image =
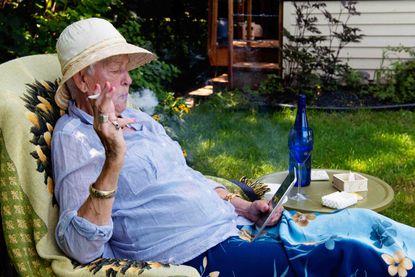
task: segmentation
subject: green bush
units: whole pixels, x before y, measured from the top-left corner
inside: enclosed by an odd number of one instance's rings
[[[63,0],[53,1],[26,1],[12,0],[0,5],[0,63],[8,60],[23,56],[34,54],[55,52],[55,45],[59,35],[67,25],[83,18],[96,17],[105,18],[113,23],[129,42],[155,52],[151,42],[144,36],[141,27],[144,20],[134,14],[123,11],[125,1],[117,0],[104,0],[94,1],[90,0],[76,1],[67,1]],[[174,82],[181,72],[177,67],[162,60],[158,59],[131,72],[131,76],[133,80],[132,91],[143,88],[147,88],[155,92],[159,99],[160,105],[168,105],[164,107],[159,107],[159,110],[168,111],[166,110],[176,111],[181,104],[178,98],[173,106],[169,98],[173,97],[169,92]],[[117,16],[119,12],[123,12],[122,16]],[[183,109],[179,110],[178,115]]]
[[[93,17],[105,17],[109,15],[113,7],[121,4],[120,0],[103,0],[95,1],[91,0],[75,1],[70,2],[63,0],[53,1],[49,0],[45,1],[36,0],[32,1],[28,1],[10,0],[3,3],[0,7],[0,63],[8,60],[27,55],[43,53],[54,53],[56,41],[62,30],[69,24],[82,18]]]
[[[411,60],[406,62],[396,64],[394,69],[395,71],[395,101],[399,103],[404,103],[415,102],[415,61]]]
[[[180,70],[176,66],[157,59],[146,65],[131,72],[131,76],[133,80],[133,89],[147,88],[155,92],[159,98],[163,96],[163,92],[169,89],[169,87],[175,78],[180,74]],[[140,19],[133,16],[129,19],[118,29],[129,42],[144,48],[152,52],[154,52],[151,42],[145,40],[145,39],[141,34],[141,19]]]
[[[375,84],[370,89],[374,96],[385,101],[396,103],[415,103],[415,62],[413,58],[415,57],[415,50],[408,47],[399,46],[397,47],[389,47],[384,50],[381,68],[377,72],[375,78]],[[390,56],[396,56],[397,53],[406,53],[411,58],[406,60],[400,59],[391,62],[390,66],[383,66],[384,62],[393,58]]]
[[[151,90],[156,94],[159,101],[154,118],[164,125],[169,134],[174,136],[173,125],[180,124],[183,114],[188,112],[188,109],[183,99],[174,96],[174,93],[169,92],[172,82],[179,76],[180,71],[176,66],[167,63],[157,58],[150,63],[143,66],[130,72],[130,75],[133,81],[131,88],[132,92],[146,88]],[[132,14],[130,19],[126,20],[119,30],[128,41],[133,44],[138,45],[152,52],[155,52],[151,43],[142,36],[141,27],[143,21]]]
[[[310,96],[315,96],[315,87],[319,86],[323,92],[336,90],[338,80],[346,73],[349,68],[347,64],[342,62],[339,57],[340,52],[347,44],[360,42],[362,35],[359,28],[352,27],[348,25],[349,19],[353,16],[359,15],[356,9],[357,1],[341,1],[342,6],[336,16],[330,13],[326,8],[326,4],[320,1],[305,1],[297,3],[293,0],[293,4],[296,12],[296,28],[293,35],[288,30],[284,29],[284,35],[286,38],[286,42],[283,47],[284,63],[284,67],[286,71],[284,78],[284,87],[292,93],[297,94],[301,92]],[[321,35],[320,26],[328,26],[330,32],[326,35]],[[323,15],[321,20],[315,15],[320,13]]]

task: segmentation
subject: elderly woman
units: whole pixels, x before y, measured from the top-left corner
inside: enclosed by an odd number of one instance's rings
[[[58,105],[69,112],[58,121],[55,128],[52,142],[54,177],[56,181],[55,193],[61,209],[61,213],[56,235],[59,246],[70,256],[81,262],[87,262],[101,256],[119,257],[175,263],[183,263],[225,240],[238,234],[235,211],[255,222],[263,212],[268,212],[269,206],[264,200],[249,202],[229,193],[220,185],[209,180],[186,165],[180,146],[168,137],[161,125],[144,113],[127,108],[128,91],[131,81],[128,71],[153,60],[155,56],[146,50],[129,44],[108,21],[92,18],[73,23],[63,31],[57,43],[57,50],[62,69],[63,76],[55,98]],[[281,214],[277,214],[271,224],[275,223]]]
[[[55,194],[60,207],[60,216],[56,231],[56,239],[59,246],[67,255],[82,263],[101,257],[110,257],[157,261],[167,263],[192,265],[205,274],[218,270],[222,276],[269,276],[280,275],[291,276],[304,274],[332,276],[341,273],[347,275],[364,272],[378,276],[386,274],[391,266],[381,255],[392,255],[403,247],[381,252],[369,246],[359,246],[361,242],[357,240],[340,241],[340,236],[350,234],[350,226],[361,224],[349,222],[358,218],[368,218],[366,226],[382,220],[392,221],[372,212],[355,209],[339,214],[337,218],[344,218],[343,225],[333,216],[322,216],[317,225],[310,224],[306,232],[304,220],[314,221],[315,216],[304,216],[301,228],[287,211],[281,219],[282,208],[272,219],[270,225],[277,224],[274,237],[251,242],[242,239],[236,222],[238,214],[256,223],[271,207],[263,200],[251,202],[244,200],[187,166],[179,144],[167,136],[162,126],[145,113],[127,108],[128,91],[132,81],[128,72],[152,60],[156,57],[146,50],[128,43],[107,20],[91,18],[73,23],[62,32],[56,45],[63,75],[55,99],[57,104],[68,112],[59,119],[54,130],[52,144],[52,158],[55,183]],[[400,269],[413,273],[412,264],[415,253],[415,244],[408,240],[400,253],[404,259]],[[398,232],[402,240],[415,234],[412,227],[400,226]],[[350,249],[358,249],[358,255],[349,255]],[[369,238],[369,234],[356,232],[357,236]],[[339,229],[339,235],[335,236],[327,226],[334,230]]]

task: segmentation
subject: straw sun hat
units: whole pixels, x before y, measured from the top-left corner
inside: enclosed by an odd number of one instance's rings
[[[55,96],[55,100],[58,106],[63,109],[67,108],[70,95],[65,84],[71,77],[84,68],[106,58],[116,55],[123,54],[129,54],[129,59],[128,70],[132,70],[149,62],[156,58],[154,54],[142,48],[133,45],[126,42],[125,38],[121,35],[111,23],[103,19],[95,18],[91,18],[75,22],[65,28],[59,37],[56,46],[59,61],[61,65],[62,77]]]

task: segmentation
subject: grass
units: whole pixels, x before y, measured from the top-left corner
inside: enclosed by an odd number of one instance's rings
[[[313,168],[345,169],[365,173],[379,177],[392,186],[395,192],[395,197],[392,205],[381,213],[391,218],[415,227],[415,113],[410,111],[386,111],[382,112],[368,111],[330,113],[318,111],[308,111],[308,120],[315,133],[314,149],[312,159]],[[189,154],[189,162],[193,168],[207,175],[214,175],[229,179],[238,179],[244,175],[253,178],[276,171],[287,170],[288,164],[287,136],[295,117],[295,111],[286,110],[270,113],[259,113],[254,110],[248,111],[237,111],[218,109],[211,105],[205,104],[196,108],[185,118],[185,122],[177,132],[181,144]]]

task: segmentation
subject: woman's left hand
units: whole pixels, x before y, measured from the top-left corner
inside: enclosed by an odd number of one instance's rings
[[[265,215],[272,211],[273,207],[272,206],[271,201],[261,200],[256,200],[252,202],[246,200],[240,197],[234,197],[229,200],[234,207],[237,214],[246,218],[254,223],[259,224],[263,223]],[[271,219],[267,224],[268,226],[275,225],[279,221],[283,211],[283,206],[274,213]],[[225,189],[220,187],[215,189],[221,199],[225,199],[227,195],[231,194]]]
[[[249,219],[257,224],[261,224],[262,225],[266,219],[266,217],[264,217],[264,214],[267,214],[272,211],[273,207],[271,205],[268,201],[262,200],[257,200],[253,202],[252,202],[248,210],[248,214],[245,216]],[[267,225],[270,226],[277,224],[281,217],[283,211],[283,207],[279,207],[276,211]]]

